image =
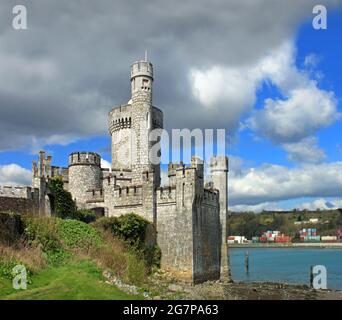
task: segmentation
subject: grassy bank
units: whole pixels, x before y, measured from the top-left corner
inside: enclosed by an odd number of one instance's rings
[[[42,300],[57,300],[61,299],[66,300],[110,300],[143,299],[142,295],[130,295],[122,292],[114,286],[105,283],[103,278],[101,270],[97,267],[95,263],[89,260],[81,261],[70,261],[63,266],[49,267],[32,276],[31,282],[28,286],[28,290],[17,290],[13,289],[10,279],[0,279],[0,299],[29,300],[37,299]]]
[[[146,245],[144,241],[147,222],[132,214],[119,219],[104,218],[91,224],[71,219],[62,219],[51,217],[20,217],[22,226],[19,231],[15,241],[8,241],[7,233],[0,230],[0,299],[143,299],[141,294],[131,295],[122,292],[113,285],[106,283],[102,273],[106,270],[125,283],[137,286],[144,286],[148,281],[148,277],[157,264],[159,251],[155,246]],[[23,264],[27,270],[28,276],[27,290],[16,290],[12,288],[13,266]],[[132,224],[136,232],[132,232]]]

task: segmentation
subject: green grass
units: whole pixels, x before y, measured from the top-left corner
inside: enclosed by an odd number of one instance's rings
[[[0,279],[0,299],[21,300],[115,300],[144,299],[139,295],[130,295],[122,292],[114,286],[105,283],[101,273],[94,263],[88,260],[76,261],[58,267],[52,267],[45,269],[32,277],[32,284],[28,285],[27,290],[18,291],[12,288],[9,280]]]

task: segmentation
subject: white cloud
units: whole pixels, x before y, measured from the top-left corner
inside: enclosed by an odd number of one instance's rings
[[[207,109],[206,112],[211,112],[220,110],[222,117],[225,117],[228,126],[236,126],[238,123],[241,115],[249,111],[254,104],[256,99],[256,92],[258,84],[258,78],[256,74],[251,71],[249,67],[242,67],[240,68],[234,67],[215,66],[209,69],[205,70],[192,69],[190,75],[190,79],[192,86],[192,93],[197,100]]]
[[[7,164],[9,165],[4,165],[0,166],[0,184],[3,185],[31,185],[31,171],[28,170],[16,164]]]
[[[265,100],[264,108],[255,112],[247,121],[245,126],[250,128],[260,135],[268,138],[276,144],[295,143],[303,143],[308,147],[308,142],[302,140],[312,136],[320,129],[328,126],[341,117],[337,110],[337,102],[334,93],[319,89],[315,80],[310,79],[310,73],[305,70],[298,69],[295,64],[296,52],[293,42],[285,41],[281,45],[258,60],[253,64],[241,66],[215,66],[205,70],[192,69],[191,74],[192,94],[210,112],[221,109],[221,117],[225,117],[229,124],[237,123],[241,116],[253,107],[255,102],[257,91],[263,82],[270,82],[276,86],[282,94],[283,98]],[[306,63],[313,62],[315,56],[311,56]],[[301,158],[292,156],[293,161]],[[292,148],[288,144],[284,150]]]
[[[337,209],[342,208],[342,199],[337,199],[329,200],[322,198],[318,199],[317,199],[310,202],[305,202],[299,205],[298,208],[299,209],[304,210],[302,209],[311,210],[323,209],[327,210],[332,209]]]
[[[307,68],[314,68],[318,65],[321,60],[321,58],[315,54],[314,53],[310,53],[312,54],[307,55],[304,60],[304,66]]]
[[[266,211],[280,211],[282,210],[278,205],[277,203],[267,202],[263,203],[262,203],[255,205],[237,205],[231,206],[229,207],[229,211],[236,212],[261,212],[265,210]]]
[[[230,205],[254,205],[266,202],[270,202],[307,197],[338,197],[342,195],[342,162],[337,162],[333,163],[325,163],[313,165],[308,164],[297,168],[289,168],[278,165],[266,164],[257,168],[242,169],[240,174],[232,174],[229,178],[229,193],[228,191]]]
[[[101,159],[101,168],[108,169],[112,170],[111,169],[111,163],[108,161],[102,158]]]
[[[284,149],[288,152],[288,159],[293,162],[310,163],[321,163],[325,158],[326,160],[326,155],[324,151],[318,147],[317,143],[317,139],[314,137],[310,137],[300,141],[296,143],[288,143],[283,145]]]
[[[314,134],[320,129],[329,126],[341,116],[337,111],[337,103],[333,92],[329,92],[319,89],[312,83],[305,88],[296,88],[291,91],[287,99],[266,99],[264,109],[257,111],[255,115],[249,119],[249,123],[251,128],[276,143],[280,143],[297,142]]]

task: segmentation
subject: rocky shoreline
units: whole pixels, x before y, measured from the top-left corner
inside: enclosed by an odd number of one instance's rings
[[[342,300],[342,291],[328,290],[318,290],[312,289],[305,285],[297,285],[266,282],[242,283],[235,282],[209,281],[201,284],[193,285],[189,283],[177,281],[172,275],[164,271],[160,270],[150,277],[150,281],[147,288],[140,288],[133,285],[129,285],[124,283],[110,272],[106,270],[103,274],[108,284],[115,285],[121,290],[129,294],[135,295],[141,293],[147,300]]]
[[[157,272],[151,279],[152,287],[155,287],[160,294],[157,296],[150,295],[152,299],[170,299],[193,300],[342,300],[342,291],[328,290],[314,290],[305,285],[295,285],[263,282],[261,283],[241,283],[214,281],[210,281],[196,285],[192,285],[188,283],[184,283],[177,281],[170,275],[164,272]]]

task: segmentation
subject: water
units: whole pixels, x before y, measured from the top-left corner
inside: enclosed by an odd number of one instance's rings
[[[306,249],[295,248],[230,248],[229,253],[232,276],[234,281],[243,282],[264,281],[297,284],[309,284],[309,280],[310,266],[323,265],[327,268],[327,287],[330,289],[342,290],[342,249],[327,249],[305,248]],[[246,251],[249,253],[249,274],[246,274],[244,264]]]

